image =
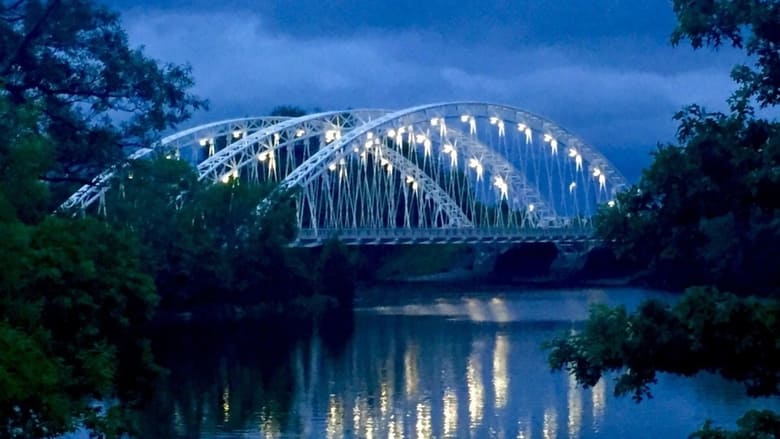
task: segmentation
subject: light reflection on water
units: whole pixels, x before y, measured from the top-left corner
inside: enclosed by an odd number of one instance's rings
[[[298,343],[287,362],[277,359],[283,379],[249,380],[253,371],[227,367],[228,384],[219,380],[219,397],[213,420],[208,409],[198,410],[193,418],[179,404],[169,417],[183,437],[224,438],[228,437],[397,438],[552,438],[685,437],[708,417],[732,427],[734,420],[750,407],[767,407],[767,402],[747,399],[741,386],[726,385],[719,379],[705,376],[687,380],[663,376],[653,388],[655,398],[637,405],[628,398],[613,398],[611,380],[602,380],[590,389],[582,389],[565,373],[550,373],[540,344],[563,331],[570,331],[586,318],[589,305],[599,302],[635,307],[642,299],[653,297],[669,300],[669,295],[633,289],[617,290],[492,291],[447,293],[392,289],[366,291],[355,315],[354,333],[339,350],[325,349],[318,338]],[[776,400],[768,403],[776,409],[780,406]]]

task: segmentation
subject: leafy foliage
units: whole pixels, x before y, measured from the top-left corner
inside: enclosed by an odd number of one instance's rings
[[[780,437],[780,418],[775,413],[765,410],[751,410],[737,421],[738,430],[734,432],[730,432],[720,428],[713,427],[710,422],[706,422],[703,428],[689,437],[692,439],[770,439]]]
[[[592,386],[606,373],[620,372],[614,392],[619,395],[630,393],[637,401],[650,395],[649,385],[655,382],[657,372],[663,372],[690,376],[700,371],[707,371],[719,374],[725,378],[745,383],[747,393],[753,396],[780,395],[780,305],[762,303],[754,299],[744,299],[709,288],[694,288],[689,290],[676,305],[670,306],[657,301],[644,302],[635,313],[628,313],[624,307],[610,308],[603,305],[594,306],[582,332],[556,338],[547,345],[550,350],[550,366],[557,370],[566,369],[585,385]]]
[[[0,98],[1,123],[7,134],[0,143],[0,265],[0,419],[0,437],[50,437],[71,429],[79,422],[105,432],[121,426],[121,407],[98,409],[92,404],[93,398],[135,400],[143,386],[139,383],[156,371],[147,346],[138,332],[150,318],[157,301],[151,278],[142,270],[137,243],[132,237],[93,219],[65,219],[46,216],[45,203],[48,193],[33,171],[45,166],[50,139],[35,132],[35,109],[15,106]],[[115,419],[117,423],[106,423],[109,418]]]
[[[681,146],[670,145],[659,148],[650,167],[645,170],[639,183],[628,191],[618,195],[614,208],[601,208],[595,219],[597,232],[612,245],[617,255],[640,267],[650,267],[656,281],[664,286],[681,287],[694,284],[711,283],[727,289],[742,291],[767,291],[780,285],[780,273],[771,262],[780,258],[780,201],[776,195],[780,182],[780,124],[736,115],[709,114],[694,105],[685,113],[679,113]]]
[[[306,115],[307,111],[302,108],[298,106],[288,105],[281,105],[273,108],[269,115],[272,116],[295,117],[300,117]]]
[[[45,171],[36,175],[52,183],[73,182],[83,183],[110,164],[124,157],[123,147],[143,146],[162,131],[188,118],[192,111],[204,107],[205,103],[187,91],[193,84],[188,66],[161,64],[145,56],[142,49],[130,48],[118,15],[89,0],[17,0],[0,2],[0,93],[16,106],[31,104],[37,107],[37,128],[46,133],[51,142],[51,159]],[[68,191],[69,187],[54,187],[55,196]]]
[[[607,241],[618,256],[639,268],[648,267],[653,280],[664,286],[714,285],[741,292],[777,293],[780,286],[780,201],[777,197],[780,179],[780,122],[755,118],[752,103],[769,108],[780,104],[780,2],[776,0],[673,0],[679,24],[672,37],[674,45],[687,37],[695,49],[705,46],[717,48],[727,42],[746,51],[755,66],[736,65],[731,75],[740,88],[730,99],[731,114],[711,113],[694,104],[677,114],[679,144],[660,146],[638,184],[617,197],[615,207],[600,209],[595,219],[598,234]],[[744,299],[709,288],[691,288],[673,308],[653,300],[645,303],[632,315],[623,308],[594,307],[582,333],[565,334],[548,343],[550,367],[569,370],[582,385],[594,385],[606,372],[619,372],[615,390],[617,394],[631,393],[637,401],[648,395],[659,371],[689,376],[701,371],[715,372],[727,379],[744,383],[749,396],[780,395],[780,305],[775,297],[763,301]],[[777,437],[780,432],[779,416],[769,411],[749,411],[738,422],[738,431],[729,432],[708,423],[691,437],[706,439]]]
[[[47,217],[50,206],[107,165],[125,157],[124,148],[145,145],[149,138],[187,118],[190,112],[206,104],[186,91],[193,85],[188,67],[158,63],[146,57],[141,49],[131,49],[117,15],[88,0],[17,0],[0,2],[0,127],[4,134],[0,142],[0,244],[0,420],[0,437],[52,437],[82,424],[113,437],[127,429],[127,409],[145,387],[142,383],[156,371],[148,346],[139,332],[151,317],[157,301],[153,282],[142,267],[138,244],[132,235],[92,219],[66,219]],[[115,405],[95,405],[95,400],[119,402]]]
[[[678,19],[678,25],[672,36],[672,43],[677,44],[685,38],[689,39],[693,47],[697,49],[706,46],[717,48],[728,42],[736,48],[744,48],[747,55],[756,62],[753,68],[740,64],[732,70],[732,77],[740,86],[740,90],[732,101],[735,107],[745,107],[749,98],[754,98],[763,106],[777,105],[780,101],[780,34],[777,30],[780,26],[780,3],[776,0],[674,0],[673,7]]]
[[[234,179],[226,184],[212,185],[198,181],[195,172],[185,163],[161,157],[150,161],[133,162],[116,181],[117,189],[109,192],[106,201],[109,221],[121,227],[135,231],[144,245],[149,271],[153,273],[161,296],[163,308],[173,310],[189,310],[217,305],[225,305],[289,304],[299,298],[319,293],[335,297],[345,306],[350,304],[354,288],[348,254],[339,245],[327,245],[318,262],[304,259],[299,253],[290,251],[286,246],[295,236],[295,207],[288,193],[272,201],[273,207],[263,215],[256,215],[257,206],[269,195],[271,187],[246,184]]]

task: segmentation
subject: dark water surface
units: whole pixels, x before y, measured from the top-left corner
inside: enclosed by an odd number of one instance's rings
[[[550,373],[541,344],[558,333],[578,327],[586,317],[590,303],[623,304],[631,308],[650,296],[673,301],[675,296],[639,289],[608,289],[535,290],[488,288],[463,288],[401,285],[375,288],[359,292],[352,329],[348,318],[339,319],[326,331],[312,337],[254,326],[171,333],[156,341],[157,356],[171,372],[156,388],[154,398],[144,416],[144,437],[257,438],[541,438],[684,438],[707,418],[730,428],[742,413],[751,408],[780,408],[779,400],[756,400],[745,397],[743,387],[706,374],[692,379],[663,375],[653,390],[654,398],[637,405],[629,398],[614,398],[609,378],[591,389],[580,389],[565,373]]]

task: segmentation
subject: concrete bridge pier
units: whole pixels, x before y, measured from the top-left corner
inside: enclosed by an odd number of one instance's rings
[[[475,246],[474,267],[474,273],[481,275],[508,279],[525,278],[543,278],[548,277],[560,279],[567,278],[582,270],[586,262],[588,253],[596,245],[591,242],[532,242],[517,244],[483,244]]]

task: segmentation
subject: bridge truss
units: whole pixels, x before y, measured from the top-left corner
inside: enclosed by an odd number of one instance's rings
[[[155,152],[186,161],[197,167],[199,178],[218,184],[237,179],[253,183],[272,181],[278,183],[277,191],[293,190],[297,207],[298,245],[315,245],[335,235],[350,243],[511,242],[550,240],[581,240],[590,237],[590,219],[600,204],[612,202],[616,193],[627,186],[626,180],[603,155],[577,137],[544,118],[513,107],[486,103],[459,102],[419,106],[398,111],[376,110],[350,110],[319,113],[296,118],[263,117],[238,119],[208,124],[169,136],[150,148],[140,150],[130,158],[137,159]],[[61,207],[85,209],[100,202],[116,169],[110,169],[70,197]],[[269,203],[261,203],[257,209],[261,215]]]

